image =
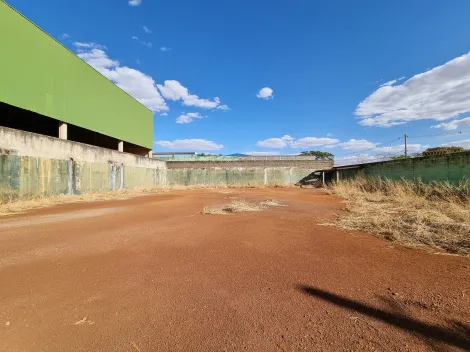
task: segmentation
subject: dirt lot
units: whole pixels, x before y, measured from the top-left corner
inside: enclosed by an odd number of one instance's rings
[[[122,201],[71,204],[0,218],[0,351],[299,351],[383,351],[470,350],[470,259],[461,257],[435,254],[393,246],[390,242],[368,235],[320,225],[345,207],[335,197],[310,189],[243,189],[239,190],[185,191],[150,195]],[[286,207],[272,207],[261,212],[226,215],[201,215],[204,206],[226,203],[236,196],[257,202],[271,197],[282,202]]]

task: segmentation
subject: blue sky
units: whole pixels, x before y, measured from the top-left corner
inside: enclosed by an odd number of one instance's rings
[[[103,0],[51,0],[47,1],[9,0],[10,4],[136,98],[154,111],[154,150],[190,150],[221,154],[257,152],[292,154],[315,149],[333,152],[343,162],[369,159],[388,153],[400,153],[403,135],[428,137],[410,138],[411,151],[452,143],[470,147],[470,100],[470,20],[470,0],[434,1],[426,0],[392,1],[341,1],[281,0],[277,1]]]

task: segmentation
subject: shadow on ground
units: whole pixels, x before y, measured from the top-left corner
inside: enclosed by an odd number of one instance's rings
[[[330,292],[321,289],[306,285],[298,285],[297,289],[305,294],[309,295],[334,304],[340,307],[358,312],[380,321],[384,322],[410,333],[417,334],[432,341],[440,343],[444,343],[450,346],[454,346],[466,350],[470,350],[470,326],[459,322],[451,322],[456,330],[449,329],[436,325],[432,325],[408,317],[401,313],[388,312]]]

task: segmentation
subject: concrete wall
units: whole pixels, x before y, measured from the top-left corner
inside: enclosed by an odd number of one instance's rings
[[[253,168],[264,168],[266,167],[271,168],[275,167],[288,168],[292,167],[316,170],[328,169],[333,167],[333,161],[322,161],[309,157],[302,158],[298,157],[294,159],[280,159],[272,157],[268,159],[262,158],[256,159],[246,158],[240,158],[230,161],[167,161],[167,168],[172,169],[191,168],[195,169],[214,168]]]
[[[207,185],[230,186],[260,186],[291,185],[296,183],[304,177],[316,170],[292,167],[290,168],[254,168],[230,167],[228,168],[209,168],[203,169],[199,168],[169,169],[166,170],[166,185]]]
[[[306,176],[317,170],[328,169],[333,166],[333,161],[319,161],[312,157],[287,156],[261,157],[227,157],[231,159],[217,157],[183,158],[176,160],[167,160],[167,179],[166,181],[168,185],[209,185],[232,186],[256,186],[291,185],[296,183]]]
[[[123,189],[128,188],[170,185],[189,186],[201,185],[226,186],[269,186],[294,184],[315,170],[310,169],[290,168],[257,168],[253,169],[245,168],[215,169],[170,169],[128,166],[118,163],[110,162],[106,163],[98,162],[79,161],[72,159],[48,159],[44,158],[14,155],[0,154],[0,202],[4,202],[48,196],[67,195],[74,195]]]
[[[154,168],[166,168],[165,162],[132,154],[119,152],[115,150],[97,147],[86,144],[70,141],[4,127],[0,126],[0,150],[3,150],[3,154],[8,154],[22,156],[37,157],[51,159],[68,159],[72,158],[78,161],[105,163],[111,162],[134,166]]]
[[[62,195],[75,195],[85,193],[90,193],[146,186],[151,186],[165,183],[165,175],[166,169],[127,166],[110,162],[103,163],[71,160],[49,159],[34,157],[0,154],[0,201],[3,202],[24,199]]]
[[[210,155],[178,155],[170,156],[156,155],[154,156],[157,160],[170,161],[196,162],[209,161],[239,161],[254,160],[258,161],[265,160],[304,160],[302,161],[311,160],[316,160],[315,156],[291,155],[286,155],[264,156],[250,156]],[[171,152],[168,153],[171,154]]]
[[[69,195],[154,185],[166,183],[165,175],[166,167],[165,162],[149,158],[46,136],[3,127],[0,127],[0,200],[2,201],[68,194]]]
[[[217,162],[213,161],[195,162],[183,162],[184,168],[167,168],[165,162],[149,158],[55,138],[8,128],[0,127],[0,202],[48,196],[79,194],[148,186],[171,185],[196,185],[241,186],[284,185],[294,184],[315,170],[331,167],[332,162],[326,162],[311,160],[257,160]]]
[[[439,181],[447,181],[454,184],[458,184],[462,179],[470,179],[470,151],[467,152],[436,156],[413,158],[402,160],[395,160],[361,165],[357,168],[338,170],[340,179],[350,178],[359,176],[372,177],[378,176],[390,179],[404,179],[416,180],[420,179],[424,182]]]

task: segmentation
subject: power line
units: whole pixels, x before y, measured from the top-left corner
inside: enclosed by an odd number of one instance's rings
[[[385,145],[389,145],[393,142],[402,139],[402,137],[399,137],[384,143],[380,143],[378,144],[374,147],[362,150],[352,152],[344,154],[342,155],[345,156],[352,155],[358,153],[362,153],[368,151],[375,150],[373,149],[384,148],[381,146]]]
[[[368,158],[364,160],[358,160],[351,163],[346,162],[335,166],[342,166],[353,165],[359,163],[368,163],[384,161],[390,160],[392,157],[404,153],[401,151],[394,153],[387,153],[386,155],[378,156],[377,156],[373,158]]]
[[[399,137],[384,143],[380,143],[378,144],[374,147],[361,150],[348,153],[342,155],[342,157],[356,154],[374,150],[382,148],[387,145],[388,146],[392,146],[391,143],[401,139],[404,137]],[[407,139],[414,138],[412,139],[430,137],[449,135],[453,135],[470,134],[470,130],[459,130],[461,131],[448,132],[444,133],[432,134],[416,136],[411,136],[407,135]],[[395,155],[393,154],[387,154],[390,155]],[[401,151],[398,153],[402,153]]]
[[[418,138],[431,137],[447,135],[452,135],[465,134],[470,133],[470,130],[462,130],[458,131],[450,132],[435,134],[424,135],[416,136],[408,136],[408,138]]]
[[[341,158],[356,154],[362,153],[379,149],[384,148],[384,146],[393,146],[392,143],[399,140],[403,139],[403,137],[398,137],[387,142],[378,144],[374,147],[342,154],[339,158]],[[414,139],[419,138],[432,137],[450,135],[455,135],[470,134],[470,130],[462,130],[458,131],[448,132],[443,133],[431,134],[426,135],[414,136],[405,135],[407,139],[413,138]],[[382,160],[386,158],[400,154],[406,153],[406,150],[400,151],[393,153],[387,153],[383,156],[379,158],[375,159],[369,159],[368,161],[378,160]]]

